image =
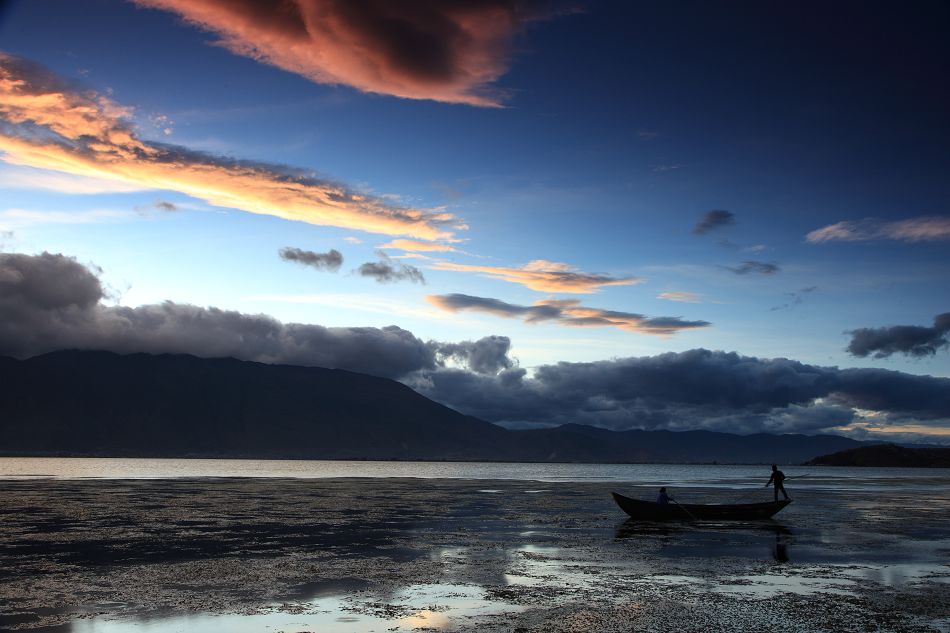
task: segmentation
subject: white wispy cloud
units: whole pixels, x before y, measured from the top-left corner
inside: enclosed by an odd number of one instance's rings
[[[133,220],[140,217],[140,213],[130,210],[100,209],[77,211],[51,211],[10,208],[0,211],[0,226],[11,229],[24,228],[40,225],[65,224],[98,224]]]
[[[15,189],[43,190],[76,195],[87,195],[109,193],[127,193],[145,191],[149,188],[134,184],[107,179],[51,172],[45,170],[5,165],[0,170],[0,188]]]
[[[448,244],[403,238],[392,240],[380,246],[381,249],[395,249],[413,252],[456,252],[457,249]]]
[[[917,242],[950,240],[950,217],[942,216],[923,216],[896,221],[883,221],[870,218],[856,221],[841,221],[809,232],[806,236],[807,242],[816,243],[835,241],[850,241],[893,240],[913,243]]]
[[[701,303],[701,295],[689,292],[664,292],[657,295],[657,298],[676,302],[695,303]]]

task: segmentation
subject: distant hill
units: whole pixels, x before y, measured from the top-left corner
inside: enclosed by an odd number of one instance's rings
[[[572,424],[547,429],[514,431],[465,415],[437,403],[392,380],[341,370],[256,363],[231,359],[203,359],[185,355],[118,354],[92,351],[61,351],[23,360],[0,357],[0,391],[4,402],[0,423],[0,455],[31,455],[158,457],[232,457],[263,458],[532,461],[544,462],[800,463],[818,455],[861,446],[860,442],[837,436],[769,435],[744,436],[706,431],[614,431]]]
[[[861,446],[861,442],[835,435],[763,434],[744,435],[707,431],[647,431],[643,430],[613,431],[584,425],[568,424],[549,429],[521,431],[509,431],[520,438],[522,446],[529,447],[534,461],[559,461],[559,451],[568,450],[572,458],[564,461],[581,461],[631,463],[644,462],[689,463],[771,463],[800,464],[816,455]]]
[[[950,468],[950,448],[909,448],[891,444],[865,446],[842,451],[812,459],[809,465],[845,466],[898,467]]]

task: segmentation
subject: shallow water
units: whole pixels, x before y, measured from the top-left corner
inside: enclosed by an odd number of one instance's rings
[[[312,631],[339,633],[364,633],[430,630],[451,631],[469,620],[490,615],[496,616],[523,610],[520,606],[503,604],[488,600],[484,591],[476,587],[436,584],[408,586],[381,600],[365,595],[331,597],[293,605],[274,605],[247,614],[198,614],[130,619],[94,618],[74,621],[69,629],[69,633],[121,633],[128,631],[147,633],[188,633],[206,631],[225,631],[229,633],[288,632]]]
[[[161,459],[90,458],[0,458],[0,479],[61,478],[150,479],[226,477],[314,479],[343,477],[502,480],[549,482],[612,482],[651,485],[701,486],[748,490],[751,485],[768,479],[769,469],[760,465],[593,464],[459,462],[325,461],[311,460]],[[854,468],[801,466],[783,466],[790,488],[854,491],[925,490],[938,486],[950,486],[950,469]]]
[[[500,464],[289,462],[303,476],[288,476],[285,466],[250,461],[237,468],[212,459],[214,478],[116,478],[116,473],[142,472],[144,460],[124,460],[116,470],[93,468],[99,460],[52,460],[45,471],[17,464],[23,477],[8,477],[0,489],[0,629],[65,633],[261,631],[271,633],[439,630],[529,632],[733,630],[810,631],[937,631],[950,629],[950,472],[921,470],[784,469],[809,476],[788,481],[794,502],[770,522],[638,523],[627,519],[611,501],[610,490],[649,499],[662,482],[684,501],[719,503],[772,498],[762,486],[769,469],[755,466],[624,466]],[[328,478],[326,473],[342,467],[364,474],[361,478]],[[168,462],[167,471],[211,467]],[[264,470],[273,474],[264,478],[224,476]],[[365,476],[369,473],[406,473],[410,465],[413,477]],[[102,472],[110,476],[89,479],[79,473]],[[435,472],[453,472],[456,478],[433,478]],[[522,477],[488,478],[492,471]]]

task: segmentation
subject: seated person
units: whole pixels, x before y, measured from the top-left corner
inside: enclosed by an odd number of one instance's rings
[[[670,500],[669,496],[667,494],[665,487],[661,487],[658,495],[656,501],[657,504],[664,505],[668,504]]]

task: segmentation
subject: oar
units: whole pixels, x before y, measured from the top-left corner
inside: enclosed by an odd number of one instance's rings
[[[669,498],[669,500],[682,509],[691,519],[695,521],[698,520],[696,517],[683,506],[676,501],[675,499],[671,498]]]

